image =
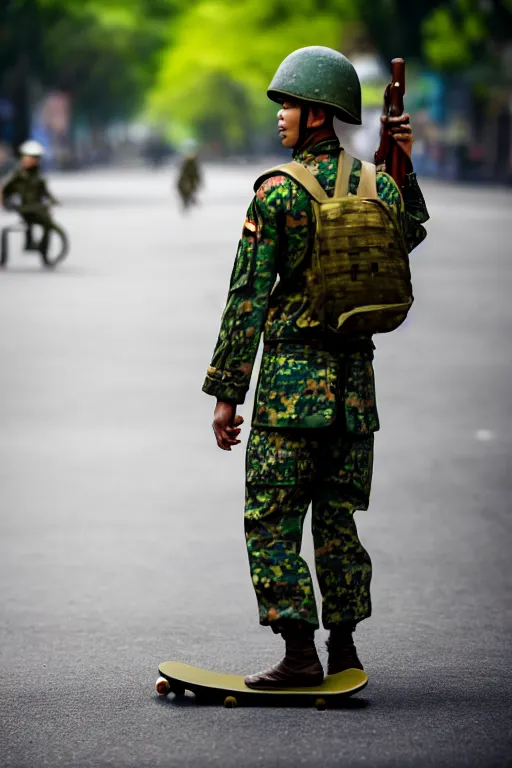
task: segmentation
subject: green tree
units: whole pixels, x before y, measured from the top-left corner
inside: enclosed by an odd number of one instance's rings
[[[14,101],[16,116],[14,143],[26,137],[29,127],[30,92],[36,85],[41,89],[61,89],[70,93],[76,111],[99,123],[105,123],[115,117],[124,117],[135,113],[141,108],[145,94],[153,80],[158,64],[158,51],[169,41],[168,27],[177,12],[176,0],[132,0],[128,3],[118,0],[9,0],[0,7],[0,94]]]
[[[437,6],[448,4],[440,0],[383,0],[377,3],[368,2],[368,0],[355,0],[357,14],[374,49],[387,61],[395,57],[400,56],[406,59],[420,59],[422,55],[423,42],[422,35],[422,23]]]
[[[276,108],[265,99],[266,88],[280,61],[293,50],[312,43],[339,48],[342,41],[343,21],[350,23],[356,20],[353,0],[295,0],[294,4],[281,0],[270,3],[259,0],[246,0],[243,4],[227,0],[201,0],[188,7],[178,19],[168,49],[162,57],[160,70],[149,100],[150,114],[157,118],[171,119],[175,137],[195,129],[201,139],[209,140],[215,139],[232,148],[251,145],[255,134],[261,135],[269,115]]]
[[[439,70],[450,72],[460,72],[477,64],[480,73],[486,68],[495,72],[499,69],[499,58],[503,44],[507,44],[512,38],[512,0],[453,0],[453,2],[441,4],[426,17],[422,24],[423,43],[424,47],[423,52],[425,60]]]

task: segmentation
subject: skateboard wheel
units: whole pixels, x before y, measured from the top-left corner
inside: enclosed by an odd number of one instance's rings
[[[319,698],[315,700],[315,708],[320,711],[326,710],[327,706],[327,702],[323,698]]]
[[[170,689],[172,693],[173,693],[177,696],[184,696],[185,692],[185,688],[182,684],[174,682],[173,682]]]
[[[169,682],[166,678],[159,677],[156,682],[156,689],[157,693],[161,696],[167,696],[171,690]]]
[[[224,707],[229,708],[236,708],[238,705],[237,699],[235,697],[231,696],[227,696],[224,701]]]

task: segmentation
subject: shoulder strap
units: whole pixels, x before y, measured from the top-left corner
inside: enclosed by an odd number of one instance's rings
[[[334,194],[334,198],[342,198],[348,196],[349,192],[349,184],[354,158],[348,153],[343,148],[340,152],[338,162],[338,169]]]
[[[264,179],[275,175],[284,174],[290,177],[302,186],[313,198],[319,202],[326,200],[328,196],[318,181],[312,173],[306,169],[303,165],[296,161],[291,161],[290,163],[284,164],[268,170],[258,178],[255,186],[261,184]]]
[[[357,197],[368,198],[378,198],[376,178],[376,166],[373,164],[368,162],[362,161],[362,165],[360,181],[357,192]]]

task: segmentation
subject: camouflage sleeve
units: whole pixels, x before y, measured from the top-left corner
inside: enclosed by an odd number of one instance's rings
[[[229,401],[239,404],[243,403],[248,389],[261,334],[267,317],[269,297],[277,276],[278,212],[284,196],[272,193],[278,183],[282,191],[286,182],[285,177],[274,177],[266,181],[258,190],[248,210],[231,277],[227,302],[223,315],[218,339],[202,390],[224,401]]]
[[[417,180],[416,174],[413,172],[407,175],[405,184],[402,191],[404,203],[404,227],[409,253],[426,238],[427,233],[423,225],[430,219],[425,201]]]
[[[405,185],[401,194],[395,181],[388,173],[378,171],[377,176],[377,189],[379,197],[389,205],[394,208],[402,225],[409,253],[426,238],[427,233],[423,225],[429,218],[424,199],[416,179],[416,174],[412,173],[407,176]]]

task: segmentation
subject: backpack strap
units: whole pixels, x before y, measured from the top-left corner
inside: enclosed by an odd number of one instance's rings
[[[363,198],[371,198],[373,199],[378,198],[376,176],[376,166],[373,164],[368,162],[362,161],[362,164],[360,182],[357,191],[357,196]]]
[[[268,170],[257,179],[255,186],[255,190],[259,187],[263,180],[272,176],[283,174],[288,176],[302,186],[316,201],[321,202],[329,198],[327,194],[313,174],[305,167],[300,163],[296,161],[291,161],[290,163],[284,164]]]
[[[255,191],[265,179],[273,176],[283,174],[288,176],[298,183],[318,202],[322,202],[330,198],[313,174],[307,168],[297,161],[292,162],[269,169],[260,176],[254,185]],[[354,157],[342,149],[339,155],[336,181],[333,200],[349,196],[349,183],[354,161]],[[376,173],[376,166],[368,162],[362,161],[361,175],[357,193],[358,197],[371,198],[377,198]]]
[[[337,175],[334,193],[334,198],[338,199],[348,196],[349,192],[349,185],[354,159],[349,153],[342,149],[339,154]]]

